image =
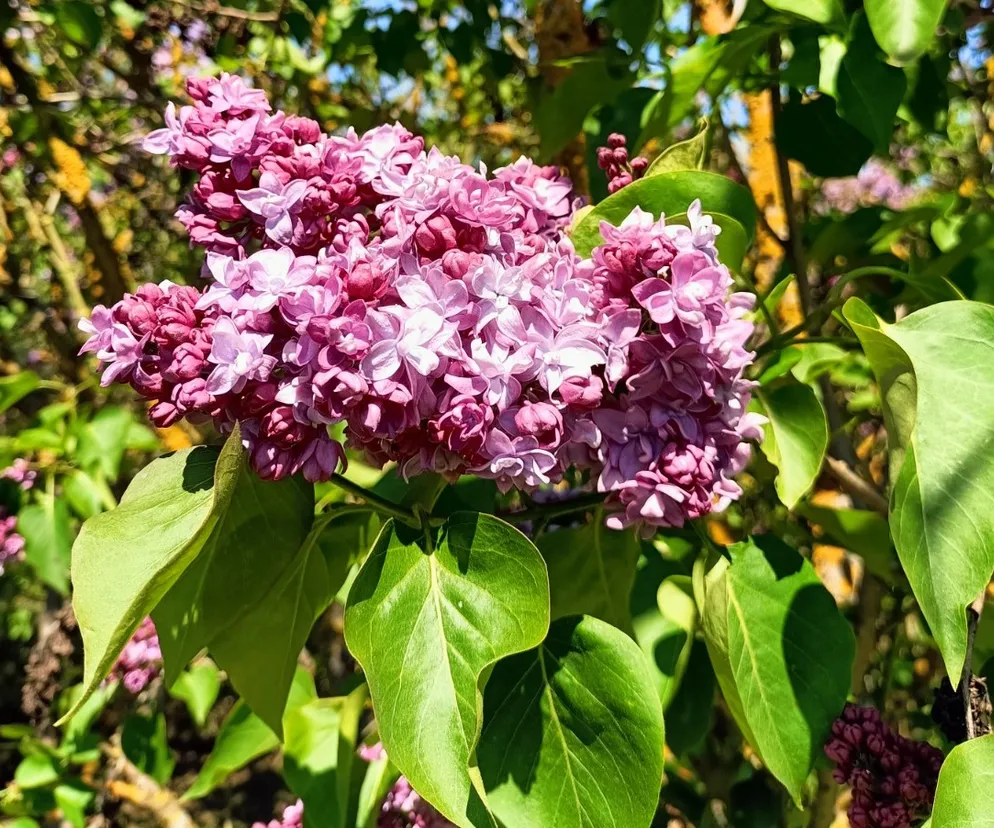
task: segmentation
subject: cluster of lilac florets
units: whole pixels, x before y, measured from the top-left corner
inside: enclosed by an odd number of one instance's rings
[[[160,673],[162,666],[162,655],[156,629],[151,618],[146,618],[133,635],[120,654],[106,681],[121,681],[127,691],[133,694],[138,694]]]
[[[25,539],[16,531],[17,517],[12,515],[8,515],[3,507],[0,507],[0,574],[3,573],[5,564],[22,559],[25,546]]]
[[[750,387],[741,374],[753,357],[744,346],[753,329],[745,317],[752,297],[728,294],[732,279],[717,257],[714,225],[695,202],[688,211],[690,226],[670,226],[637,209],[618,227],[602,224],[603,244],[581,260],[565,231],[577,205],[569,180],[524,158],[491,174],[430,149],[399,125],[330,137],[309,119],[273,113],[264,93],[226,75],[187,83],[193,105],[167,109],[167,126],[148,135],[144,147],[200,174],[188,203],[177,212],[193,243],[206,248],[206,291],[171,284],[147,285],[112,308],[98,307],[83,327],[91,336],[85,347],[104,363],[103,383],[127,382],[152,402],[150,417],[162,427],[184,417],[212,418],[224,430],[239,422],[255,470],[268,480],[299,472],[312,481],[327,479],[346,458],[327,427],[344,421],[346,442],[378,464],[396,460],[405,476],[427,469],[454,478],[467,472],[527,491],[558,480],[571,467],[587,472],[621,512],[614,524],[680,525],[738,496],[731,478],[749,455],[744,440],[758,435],[756,420],[744,414]]]
[[[629,152],[627,148],[627,140],[623,134],[613,133],[608,136],[607,146],[598,147],[596,154],[598,166],[605,174],[608,180],[608,191],[611,195],[643,176],[649,165],[648,159],[641,156],[629,159]]]
[[[376,828],[455,828],[452,823],[443,816],[429,803],[414,791],[406,777],[400,776],[382,802]],[[365,761],[370,762],[385,758],[386,754],[381,742],[374,745],[364,745],[359,748],[359,756]]]
[[[31,468],[27,460],[23,458],[16,458],[12,464],[0,472],[0,479],[8,479],[19,485],[22,490],[27,491],[33,488],[37,476],[37,472]]]
[[[295,804],[284,809],[281,820],[272,820],[267,824],[261,822],[257,822],[253,824],[252,828],[302,828],[303,824],[303,818],[304,806],[302,800],[298,800]]]
[[[826,754],[837,766],[834,775],[838,783],[851,785],[852,801],[848,811],[849,824],[854,828],[911,828],[927,818],[931,810],[943,754],[931,745],[902,737],[891,730],[882,720],[877,709],[847,704],[843,714],[833,723],[831,739],[825,747]]]

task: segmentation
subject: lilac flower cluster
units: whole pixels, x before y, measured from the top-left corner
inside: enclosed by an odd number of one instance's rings
[[[834,776],[839,783],[851,785],[852,801],[848,811],[849,824],[854,828],[911,828],[927,818],[931,810],[943,754],[931,745],[902,737],[891,730],[882,720],[878,709],[848,705],[833,725],[832,737],[825,747],[826,755],[837,765]]]
[[[825,215],[834,211],[848,214],[863,206],[882,205],[894,210],[904,209],[920,194],[921,189],[915,185],[902,182],[893,171],[877,159],[872,159],[864,165],[856,176],[824,180],[814,202],[814,212]]]
[[[253,824],[252,828],[302,828],[303,824],[303,816],[304,806],[301,800],[297,800],[295,804],[285,808],[281,820],[272,820],[267,824],[261,822],[257,822]]]
[[[8,515],[3,507],[0,507],[0,574],[3,574],[5,564],[12,561],[20,560],[23,556],[25,541],[23,537],[16,532],[17,516]]]
[[[145,618],[139,627],[121,652],[106,681],[121,681],[128,692],[137,695],[161,672],[162,662],[162,655],[155,626],[151,618]]]
[[[454,826],[432,806],[415,792],[406,778],[401,776],[383,800],[376,828],[454,828]],[[365,761],[370,762],[385,758],[386,754],[381,743],[373,745],[364,745],[359,748],[359,756]]]
[[[0,472],[0,479],[8,479],[18,484],[22,490],[27,491],[33,488],[37,476],[37,472],[31,469],[27,460],[23,458],[16,458],[12,464]]]
[[[608,179],[608,192],[612,194],[642,177],[649,165],[648,158],[638,156],[629,160],[629,154],[626,146],[627,140],[623,134],[613,133],[608,136],[608,142],[607,146],[598,147],[596,152],[598,167],[604,172]]]
[[[194,244],[206,247],[206,291],[170,284],[146,285],[111,308],[98,307],[82,327],[91,335],[85,347],[104,363],[103,383],[127,382],[152,402],[150,417],[162,427],[182,417],[211,418],[224,430],[239,421],[254,469],[267,480],[299,472],[311,480],[327,479],[345,459],[342,447],[329,436],[328,426],[344,421],[347,442],[377,464],[396,460],[405,476],[431,469],[452,478],[469,472],[524,491],[559,480],[570,466],[587,472],[620,512],[612,525],[678,525],[722,505],[740,493],[731,478],[748,457],[745,440],[759,435],[757,420],[744,413],[751,386],[746,380],[749,295],[728,296],[731,280],[714,247],[718,230],[695,202],[688,211],[689,226],[671,226],[637,209],[618,227],[602,224],[603,242],[587,260],[578,257],[565,231],[576,206],[569,180],[524,158],[491,174],[444,155],[398,125],[329,137],[312,120],[271,112],[265,95],[232,76],[188,82],[194,105],[167,109],[166,127],[147,136],[144,147],[200,174],[189,201],[178,213]]]

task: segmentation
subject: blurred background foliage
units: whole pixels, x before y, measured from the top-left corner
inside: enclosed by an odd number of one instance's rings
[[[208,754],[235,699],[203,671],[185,698],[167,698],[161,689],[137,722],[122,701],[70,733],[57,734],[50,724],[79,675],[81,656],[66,603],[70,544],[81,520],[114,504],[132,475],[153,455],[205,437],[187,425],[155,433],[126,393],[98,388],[92,365],[78,356],[77,320],[149,280],[198,284],[200,262],[172,217],[190,176],[140,152],[140,137],[159,126],[167,100],[182,100],[185,77],[235,71],[267,91],[275,106],[314,118],[331,131],[397,120],[446,152],[494,168],[524,154],[564,167],[595,202],[607,193],[593,153],[615,131],[648,157],[694,134],[707,118],[706,168],[747,184],[760,211],[757,239],[737,277],[762,297],[759,320],[770,337],[799,335],[817,306],[829,311],[853,289],[888,319],[945,298],[994,299],[994,95],[994,16],[990,0],[418,0],[3,0],[0,20],[0,469],[23,457],[39,476],[28,492],[4,480],[0,494],[27,541],[26,562],[0,577],[0,775],[5,813],[76,825],[163,824]],[[936,737],[929,714],[941,662],[895,562],[883,520],[826,469],[805,501],[789,512],[773,492],[775,469],[760,457],[746,477],[747,497],[708,528],[719,543],[771,528],[807,552],[836,600],[850,612],[860,640],[853,696],[874,701],[903,731]],[[666,711],[670,761],[658,825],[844,825],[844,802],[828,783],[813,791],[811,812],[791,817],[714,700],[714,677],[696,642],[684,660],[686,675]],[[817,329],[826,342],[758,361],[757,378],[765,384],[788,374],[818,389],[840,456],[881,491],[888,485],[880,400],[868,366],[838,321],[824,315]],[[263,744],[224,789],[193,805],[197,825],[241,825],[269,815],[280,786],[271,747]],[[662,605],[664,579],[688,574],[696,539],[673,537],[645,547],[633,601],[636,624],[647,611],[687,638]],[[334,607],[318,627],[310,648],[329,690],[341,691],[349,670]],[[923,32],[887,24],[886,14],[898,8],[927,11]],[[982,624],[977,646],[983,659],[994,655],[994,625]],[[716,813],[705,807],[705,788],[724,803]],[[167,804],[149,805],[148,778]]]

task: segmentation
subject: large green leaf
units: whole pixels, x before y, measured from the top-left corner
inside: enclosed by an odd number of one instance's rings
[[[965,609],[990,580],[994,567],[994,386],[994,306],[966,301],[939,303],[912,314],[893,326],[880,321],[859,299],[849,299],[843,313],[862,343],[879,382],[890,449],[891,499],[891,534],[905,573],[942,654],[949,676],[960,676],[965,658],[967,633]]]
[[[781,501],[789,508],[793,508],[804,494],[809,491],[818,475],[823,461],[829,438],[827,420],[821,404],[811,387],[797,382],[791,382],[769,390],[757,390],[757,399],[769,421],[765,426],[761,449],[766,456],[778,469],[775,485]]]
[[[216,526],[197,557],[153,610],[169,681],[202,649],[206,646],[244,700],[279,735],[282,715],[297,659],[316,617],[328,606],[343,581],[349,549],[339,549],[341,565],[332,556],[333,572],[324,556],[317,531],[308,534],[313,520],[313,486],[294,476],[275,482],[262,480],[244,463],[234,484],[235,493],[221,513]]]
[[[34,569],[40,579],[51,588],[64,595],[68,593],[72,535],[68,508],[64,500],[50,492],[43,495],[39,503],[26,506],[19,511],[17,517],[17,531],[25,538],[25,559]]]
[[[640,546],[634,533],[608,530],[603,524],[602,516],[597,515],[592,522],[580,527],[549,532],[538,538],[537,547],[545,559],[549,574],[552,620],[569,615],[586,614],[602,619],[627,632],[631,632],[630,598]]]
[[[857,128],[871,141],[877,153],[886,153],[894,130],[894,121],[907,87],[906,74],[899,68],[889,65],[878,55],[875,42],[863,15],[858,15],[854,20],[846,54],[841,63],[837,79],[837,101],[840,115]]]
[[[715,215],[715,223],[723,228],[731,224],[729,218],[740,225],[748,240],[752,238],[757,218],[757,212],[750,191],[728,178],[717,174],[696,170],[682,170],[662,173],[638,180],[604,200],[582,218],[572,231],[572,240],[580,256],[589,256],[594,247],[603,243],[599,228],[602,221],[618,226],[637,206],[657,217],[661,215],[676,216],[684,214],[695,199],[700,199],[704,213]],[[739,262],[728,261],[730,267],[738,267]]]
[[[345,618],[345,637],[350,650],[365,670],[382,741],[391,760],[410,781],[416,790],[451,820],[462,826],[494,825],[469,769],[480,727],[480,674],[490,665],[508,655],[535,647],[543,640],[549,624],[549,581],[542,557],[530,541],[513,527],[490,515],[460,512],[453,514],[440,531],[436,547],[431,553],[399,539],[391,521],[386,524],[349,592]]]
[[[73,547],[72,578],[74,592],[73,605],[84,642],[84,692],[67,715],[72,715],[102,681],[133,632],[196,557],[230,499],[244,458],[237,432],[221,452],[200,446],[158,459],[141,471],[133,480],[116,509],[98,515],[84,524]]]
[[[841,0],[764,0],[767,6],[776,10],[786,12],[825,25],[836,23],[844,19],[844,12]]]
[[[82,0],[68,0],[55,5],[55,20],[57,25],[72,42],[89,50],[93,49],[100,41],[102,30],[101,19],[93,5]]]
[[[183,799],[196,799],[206,795],[223,783],[230,774],[257,758],[279,748],[280,738],[240,699],[223,722],[211,752],[190,788],[183,794]],[[297,708],[317,699],[313,678],[302,668],[298,667],[294,675],[284,715],[284,725]]]
[[[799,802],[801,790],[836,716],[844,706],[849,689],[855,645],[851,629],[808,561],[774,537],[766,536],[731,546],[732,565],[720,568],[714,579],[709,572],[704,628],[720,685],[732,711],[768,768]],[[724,603],[725,618],[708,616],[720,612]]]
[[[956,746],[946,758],[940,772],[932,811],[931,828],[989,828],[994,825],[994,735],[987,735]]]
[[[602,621],[588,617],[568,617],[554,622],[544,643],[536,649],[501,661],[494,669],[484,693],[484,724],[477,755],[489,802],[504,825],[553,826],[560,828],[600,828],[607,825],[647,828],[655,811],[662,774],[663,720],[648,668],[637,646],[624,634]]]
[[[926,51],[942,18],[948,0],[865,0],[866,15],[875,38],[880,46],[893,60],[903,63],[910,63]]]

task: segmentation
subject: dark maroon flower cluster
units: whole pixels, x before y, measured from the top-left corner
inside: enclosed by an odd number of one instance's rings
[[[598,167],[605,172],[608,179],[608,192],[612,194],[642,177],[649,165],[648,159],[640,156],[630,159],[625,136],[618,133],[611,133],[608,138],[608,145],[597,148],[597,159]]]
[[[902,737],[886,726],[877,709],[848,704],[841,715],[832,725],[833,736],[825,746],[825,753],[837,765],[834,776],[839,783],[851,786],[853,799],[847,812],[851,828],[912,828],[926,819],[931,810],[943,754],[931,745]]]

